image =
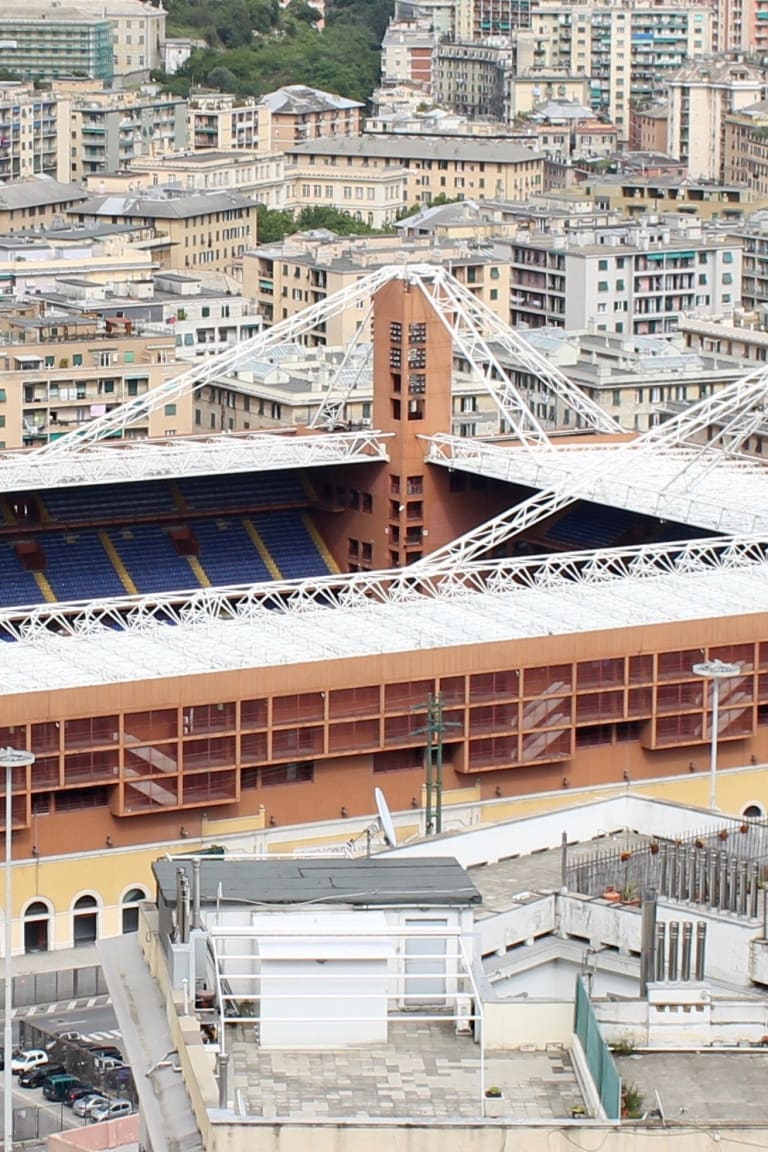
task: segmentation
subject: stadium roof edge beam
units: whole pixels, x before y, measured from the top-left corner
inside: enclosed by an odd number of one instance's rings
[[[262,432],[223,434],[208,438],[178,438],[167,441],[128,441],[118,444],[89,444],[70,454],[58,455],[18,452],[0,455],[0,492],[13,492],[103,484],[159,480],[191,476],[215,475],[383,461],[388,459],[386,444],[389,434],[366,430],[361,432],[316,434],[298,437]]]
[[[465,358],[494,401],[502,418],[523,445],[549,446],[547,434],[512,379],[509,368],[501,364],[497,349],[504,352],[513,364],[534,375],[545,393],[553,394],[577,415],[582,426],[604,433],[622,432],[620,426],[561,372],[464,287],[442,265],[387,265],[244,341],[199,362],[142,395],[135,397],[30,453],[41,458],[70,456],[85,445],[120,436],[139,421],[145,422],[159,408],[220,379],[253,358],[265,355],[270,349],[287,342],[295,342],[331,318],[353,308],[369,306],[376,293],[389,282],[400,278],[423,292],[453,339],[454,353]],[[334,376],[321,403],[322,423],[331,421],[339,404]]]
[[[0,643],[0,695],[209,672],[297,664],[332,658],[345,658],[565,634],[768,611],[768,535],[529,557],[470,565],[463,571],[439,569],[428,575],[407,569],[183,593],[1,610],[0,632],[17,643]]]

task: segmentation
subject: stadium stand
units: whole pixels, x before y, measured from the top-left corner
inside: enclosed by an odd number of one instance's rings
[[[242,521],[236,518],[222,519],[191,520],[189,524],[199,545],[199,560],[213,585],[222,585],[267,581],[274,578],[249,535]]]
[[[12,542],[1,541],[0,546],[0,603],[3,607],[16,605],[42,603],[45,598],[32,572],[25,570],[14,550]]]
[[[57,600],[89,599],[124,595],[126,590],[95,530],[86,530],[73,534],[58,532],[46,533],[40,540],[46,559],[45,574]]]
[[[233,474],[225,477],[207,476],[181,478],[176,483],[186,509],[192,511],[235,509],[245,510],[286,506],[306,506],[307,498],[299,472],[276,471],[271,472]]]
[[[50,521],[63,524],[102,523],[108,524],[117,521],[156,517],[165,513],[173,514],[178,512],[170,486],[164,480],[116,485],[52,489],[45,491],[42,501]]]
[[[625,510],[588,503],[580,503],[568,510],[546,529],[546,539],[557,545],[564,545],[570,548],[594,548],[607,547],[618,542],[637,520],[637,516]]]
[[[139,593],[162,592],[193,588],[200,586],[186,558],[177,553],[169,536],[158,525],[136,525],[131,528],[111,528],[107,534],[135,585]]]
[[[330,568],[318,549],[305,523],[301,513],[297,511],[276,514],[264,513],[251,517],[253,523],[273,558],[283,577],[288,579],[329,574]]]

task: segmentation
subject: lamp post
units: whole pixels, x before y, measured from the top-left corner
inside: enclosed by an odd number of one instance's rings
[[[13,768],[25,767],[34,763],[36,757],[32,753],[7,747],[0,749],[0,768],[5,768],[5,895],[4,918],[4,1021],[3,1044],[4,1063],[3,1074],[3,1152],[12,1152],[13,1142],[13,1112],[11,1063],[13,1050],[12,1031],[12,871]]]
[[[719,711],[720,681],[738,676],[742,668],[737,664],[724,662],[719,659],[715,659],[696,664],[691,668],[694,674],[704,679],[712,680],[712,694],[711,717],[712,722],[710,768],[710,798],[709,807],[714,811],[717,807],[717,755],[719,731]]]

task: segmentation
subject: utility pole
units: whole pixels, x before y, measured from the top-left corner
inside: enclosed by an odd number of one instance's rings
[[[426,710],[427,721],[425,726],[415,730],[414,735],[427,735],[425,751],[425,788],[426,792],[425,829],[426,835],[438,834],[442,833],[443,759],[444,736],[448,729],[462,727],[461,722],[444,720],[444,701],[441,693],[434,694],[430,693],[425,705],[416,705],[415,711]]]

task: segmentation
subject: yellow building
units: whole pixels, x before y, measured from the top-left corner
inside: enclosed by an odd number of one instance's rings
[[[243,252],[256,242],[257,204],[251,197],[226,191],[190,194],[159,190],[153,193],[101,196],[87,199],[71,211],[70,216],[84,223],[107,222],[151,226],[162,243],[154,246],[156,258],[163,269],[200,269],[223,272],[239,277]]]
[[[316,140],[287,150],[288,161],[303,172],[316,172],[315,184],[322,189],[326,169],[343,169],[349,173],[393,169],[406,169],[403,204],[430,203],[439,196],[449,199],[463,198],[521,200],[543,190],[543,157],[526,148],[508,142],[466,138],[450,139],[427,139],[377,133],[361,137]]]
[[[760,197],[768,199],[768,102],[762,101],[723,117],[724,133],[723,145],[724,161],[725,181],[741,184],[757,193]]]
[[[15,180],[0,187],[0,234],[10,234],[24,230],[39,229],[43,225],[49,227],[55,222],[60,221],[65,213],[83,203],[88,197],[79,186],[50,179],[38,178]]]

